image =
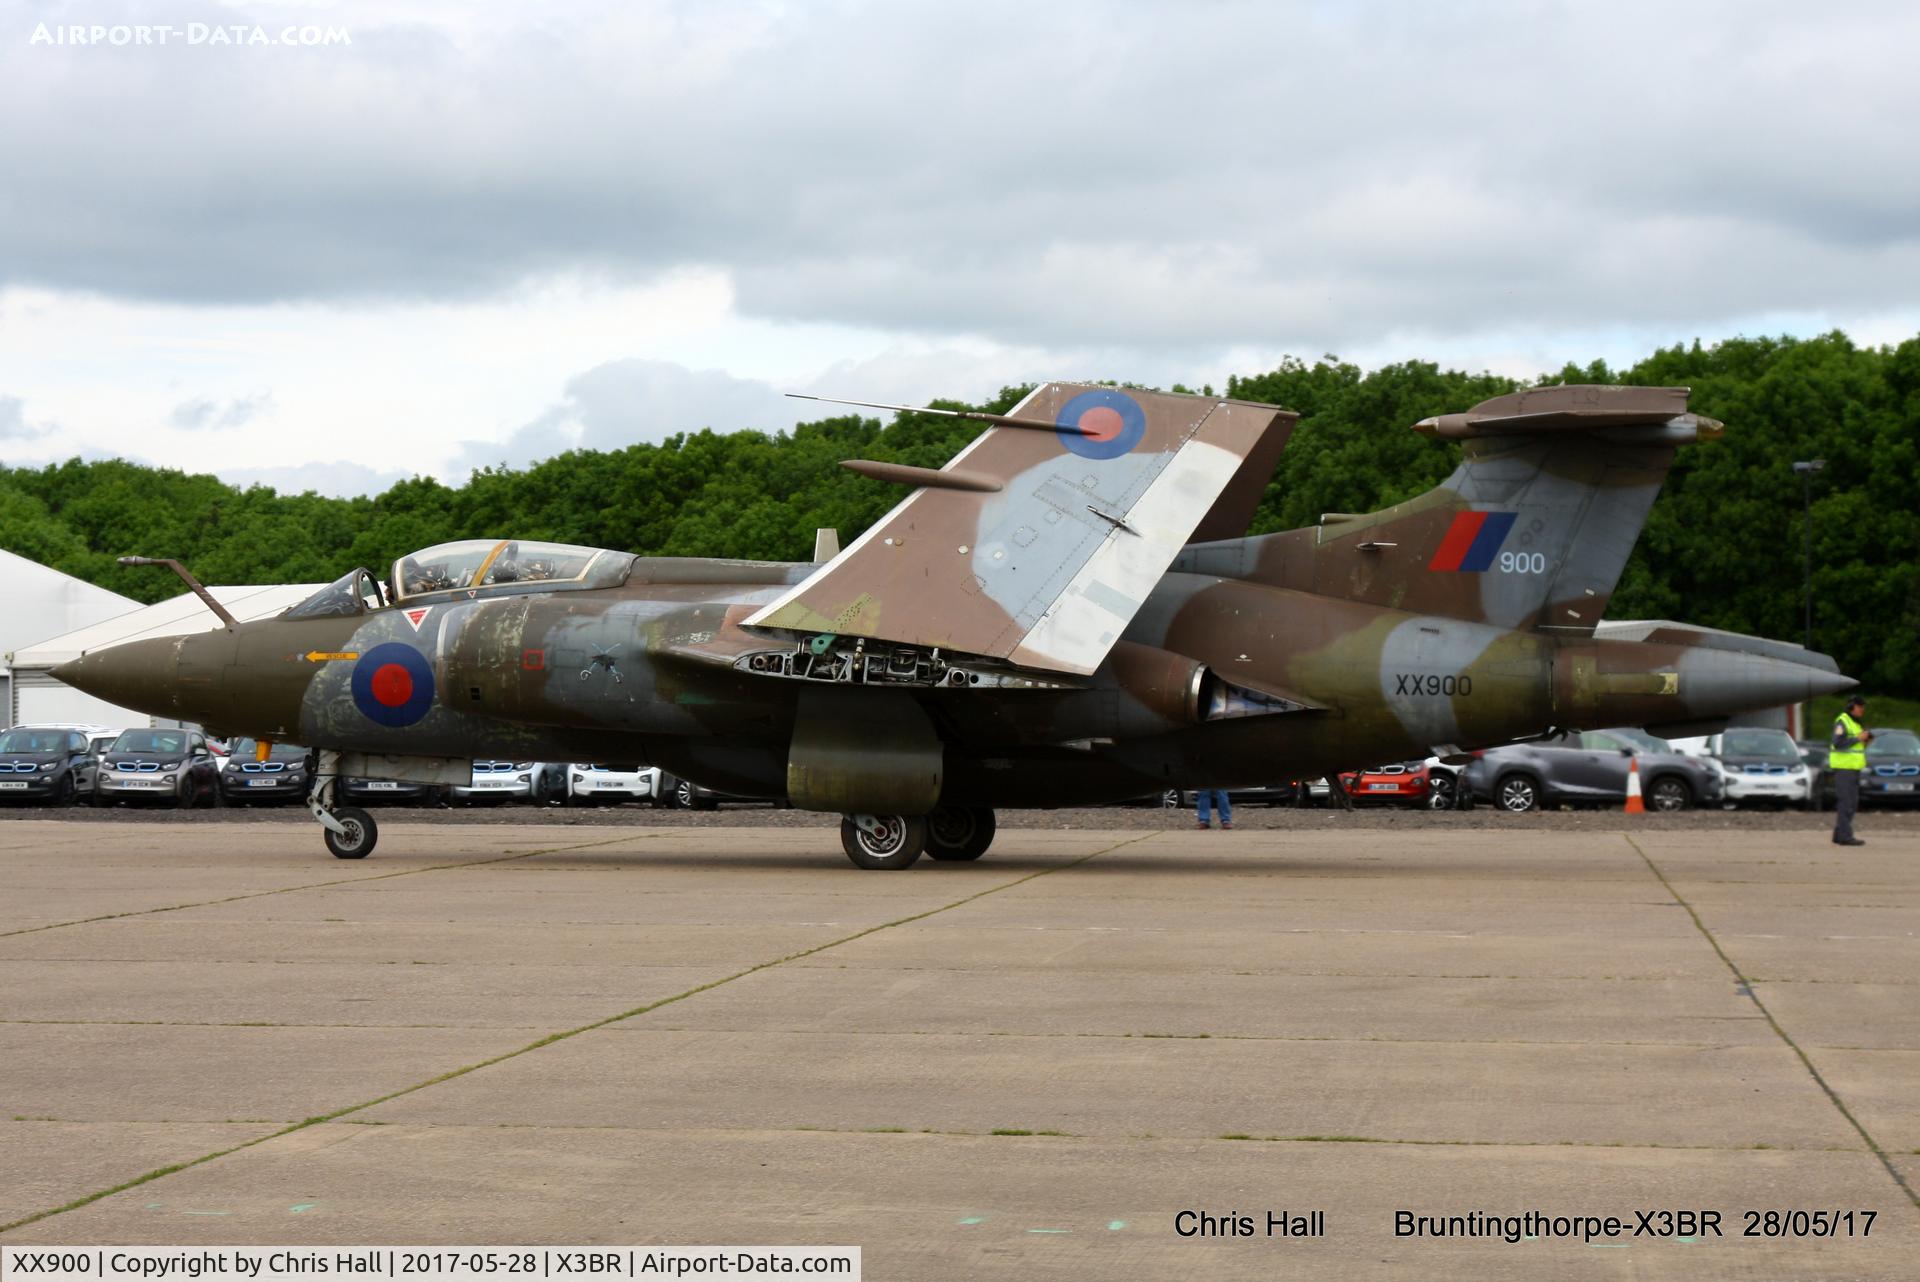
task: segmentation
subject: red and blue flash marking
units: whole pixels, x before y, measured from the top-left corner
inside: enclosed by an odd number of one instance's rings
[[[435,684],[431,666],[420,652],[408,645],[390,642],[378,645],[361,655],[352,672],[351,691],[355,705],[367,718],[381,725],[397,728],[413,725],[423,719],[434,703]]]
[[[1490,568],[1498,551],[1516,520],[1516,513],[1503,512],[1464,511],[1457,514],[1429,565],[1429,571],[1483,573]]]

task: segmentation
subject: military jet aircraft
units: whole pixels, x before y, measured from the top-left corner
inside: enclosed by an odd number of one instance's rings
[[[400,558],[385,583],[359,568],[281,616],[184,637],[138,641],[83,655],[55,676],[112,702],[263,742],[298,742],[320,750],[311,807],[336,857],[364,858],[377,841],[373,818],[334,797],[341,775],[462,784],[474,756],[653,764],[706,787],[841,814],[845,853],[862,869],[979,858],[993,840],[995,807],[1085,805],[1198,786],[1239,787],[1499,744],[1556,730],[1628,725],[1701,734],[1733,715],[1851,687],[1829,658],[1797,647],[1674,623],[1603,624],[1603,612],[1677,449],[1723,429],[1686,409],[1686,389],[1562,385],[1513,393],[1413,427],[1462,451],[1457,469],[1433,491],[1371,515],[1328,513],[1313,527],[1250,538],[1245,533],[1297,416],[1268,405],[1104,386],[1048,383],[1003,415],[961,413],[988,428],[941,470],[851,459],[845,466],[912,492],[841,553],[799,564],[660,557],[502,538],[449,543]]]

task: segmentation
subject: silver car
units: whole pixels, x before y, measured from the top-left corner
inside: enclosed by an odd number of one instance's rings
[[[1723,786],[1716,764],[1675,752],[1668,743],[1639,729],[1616,729],[1574,732],[1472,753],[1474,759],[1462,774],[1462,782],[1476,798],[1488,800],[1506,811],[1522,812],[1559,804],[1621,806],[1627,794],[1630,771],[1637,765],[1644,802],[1649,810],[1673,811],[1704,803],[1719,803]]]

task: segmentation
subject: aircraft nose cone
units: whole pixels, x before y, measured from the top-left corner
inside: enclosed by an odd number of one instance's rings
[[[88,653],[51,669],[51,675],[58,680],[112,704],[155,715],[166,715],[172,711],[176,692],[178,638],[165,638],[129,642]]]

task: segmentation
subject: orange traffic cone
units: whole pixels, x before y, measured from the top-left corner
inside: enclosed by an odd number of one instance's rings
[[[1624,810],[1628,814],[1646,814],[1639,774],[1637,756],[1631,760]]]

